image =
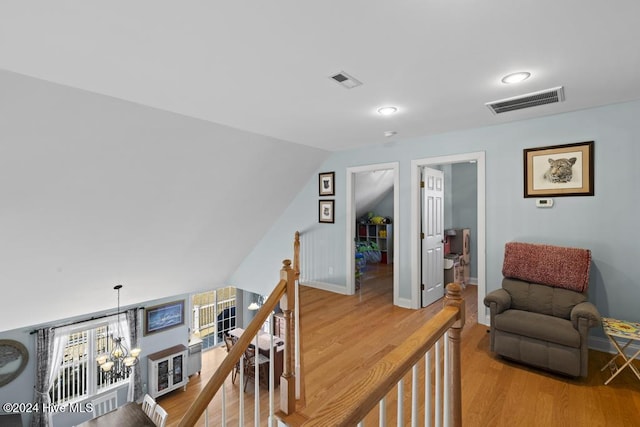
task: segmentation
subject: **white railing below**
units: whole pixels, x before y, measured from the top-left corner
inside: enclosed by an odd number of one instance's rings
[[[268,378],[268,389],[264,389],[259,379],[261,375],[258,364],[254,365],[253,379],[246,378],[245,369],[246,358],[242,356],[236,361],[240,367],[235,383],[233,379],[233,372],[226,378],[220,390],[211,401],[199,421],[203,421],[205,427],[222,425],[263,426],[273,427],[277,425],[276,412],[279,407],[279,397],[277,390],[279,379],[275,375],[275,363],[269,363]],[[272,332],[269,336],[270,343],[269,358],[270,362],[276,360],[275,350],[276,346],[276,339]],[[251,342],[254,348],[258,348],[257,334],[252,337]],[[259,334],[264,338],[265,334],[262,330]],[[266,403],[266,407],[263,411],[263,403]],[[269,321],[273,322],[271,313]],[[245,391],[245,381],[247,386]]]
[[[190,427],[203,420],[206,425],[276,425],[276,414],[292,414],[295,410],[294,333],[293,317],[297,279],[297,274],[291,267],[291,261],[285,259],[281,274],[281,279],[253,319],[229,351],[226,357],[179,422],[178,427]],[[258,334],[263,333],[262,328],[265,323],[273,324],[273,311],[278,303],[283,312],[285,326],[282,349],[275,350],[273,331],[270,331],[268,390],[261,390],[259,366],[255,366],[252,397],[249,389],[245,393],[245,355],[248,348],[253,344],[258,356]],[[275,351],[282,351],[283,364],[281,377],[275,378],[274,368]],[[233,371],[239,362],[239,381],[232,383]],[[267,397],[269,403],[266,409],[261,408],[262,397]],[[274,391],[278,385],[280,389],[279,394]],[[294,261],[298,255],[294,250]]]

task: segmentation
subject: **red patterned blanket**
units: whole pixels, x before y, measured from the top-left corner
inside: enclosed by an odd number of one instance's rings
[[[585,292],[588,288],[591,259],[591,253],[589,249],[584,249],[538,244],[515,242],[508,242],[505,246],[504,262],[502,272],[504,277],[520,279],[529,282],[536,283],[573,290],[579,292]]]

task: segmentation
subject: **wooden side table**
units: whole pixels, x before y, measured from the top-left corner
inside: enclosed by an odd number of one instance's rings
[[[628,367],[635,373],[636,377],[640,380],[640,373],[637,367],[633,364],[633,360],[640,357],[640,348],[630,357],[626,355],[625,351],[634,341],[640,344],[640,323],[631,322],[612,318],[606,318],[602,317],[602,325],[605,333],[618,352],[600,371],[604,371],[608,366],[611,369],[612,375],[605,383],[606,385],[621,372]],[[622,357],[625,362],[622,366],[618,367],[615,361],[618,357]]]

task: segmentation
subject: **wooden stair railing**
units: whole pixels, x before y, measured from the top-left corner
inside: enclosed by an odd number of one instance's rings
[[[296,232],[294,247],[294,261],[295,271],[291,266],[292,262],[288,260],[283,260],[283,266],[280,272],[280,280],[276,286],[238,340],[233,346],[221,364],[212,376],[179,422],[178,427],[192,427],[197,423],[211,401],[229,376],[237,362],[243,355],[267,319],[279,303],[284,315],[285,324],[283,373],[280,379],[280,412],[291,415],[295,409],[295,381],[294,358],[294,330],[292,313],[294,309],[295,299],[295,286],[296,280],[299,275],[299,232]]]
[[[369,414],[375,407],[432,347],[448,331],[449,350],[447,360],[449,375],[447,380],[450,393],[450,421],[452,426],[461,426],[460,334],[465,321],[465,308],[460,285],[452,283],[447,286],[447,292],[443,309],[439,312],[406,340],[386,355],[368,371],[366,376],[353,384],[334,397],[301,424],[306,427],[317,426],[355,426]]]

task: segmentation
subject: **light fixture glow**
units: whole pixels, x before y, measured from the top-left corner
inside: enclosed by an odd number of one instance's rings
[[[128,378],[131,372],[131,368],[139,363],[140,348],[133,348],[130,352],[125,345],[123,336],[120,325],[120,290],[123,285],[117,285],[113,287],[117,292],[117,305],[118,309],[117,316],[117,336],[111,333],[107,342],[110,343],[111,351],[105,348],[105,352],[97,356],[96,360],[104,376],[104,379],[112,381]]]
[[[398,108],[393,106],[384,106],[386,107],[382,107],[378,108],[377,112],[380,114],[385,116],[394,114],[395,113],[398,111]]]
[[[501,81],[505,84],[509,84],[518,83],[523,81],[527,79],[531,76],[531,73],[527,72],[516,72],[510,74],[503,77]]]

